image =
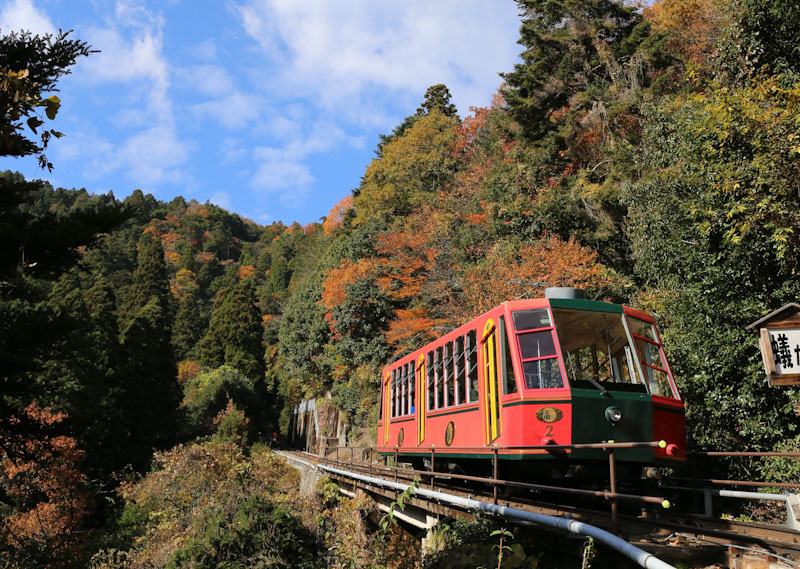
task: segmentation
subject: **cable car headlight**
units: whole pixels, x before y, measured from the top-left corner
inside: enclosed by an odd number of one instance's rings
[[[622,418],[622,411],[618,407],[614,406],[609,406],[605,411],[605,418],[613,424],[619,422]]]

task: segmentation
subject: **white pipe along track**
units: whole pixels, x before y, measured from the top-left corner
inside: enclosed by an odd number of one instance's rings
[[[413,493],[470,510],[480,510],[504,517],[552,527],[569,533],[591,537],[631,559],[646,569],[677,569],[659,559],[652,554],[633,545],[613,534],[595,526],[574,520],[530,512],[514,508],[489,503],[421,488],[415,488]],[[284,455],[291,460],[303,463],[309,466],[373,484],[391,488],[404,492],[410,485],[362,475],[324,465],[314,465],[302,460]]]

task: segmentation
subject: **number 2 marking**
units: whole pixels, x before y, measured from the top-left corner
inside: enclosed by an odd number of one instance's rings
[[[545,435],[543,436],[552,436],[553,432],[553,427],[552,425],[548,425],[546,428]]]

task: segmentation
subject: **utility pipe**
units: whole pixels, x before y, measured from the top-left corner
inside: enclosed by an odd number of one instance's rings
[[[481,510],[503,517],[515,519],[553,527],[570,533],[591,537],[633,560],[646,569],[675,569],[675,567],[664,562],[653,555],[598,527],[574,520],[530,512],[505,506],[496,505],[471,499],[416,487],[413,493],[470,510]],[[402,492],[409,488],[409,485],[366,476],[319,464],[317,468],[326,471],[378,485],[389,487]]]

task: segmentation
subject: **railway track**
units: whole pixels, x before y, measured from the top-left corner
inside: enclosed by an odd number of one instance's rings
[[[480,484],[475,477],[460,477],[470,479],[465,481],[446,473],[436,473],[432,485],[430,473],[390,467],[373,462],[349,461],[324,458],[302,451],[290,451],[289,454],[314,465],[322,463],[339,469],[386,480],[409,483],[416,478],[422,480],[421,485],[457,496],[498,503],[514,508],[551,516],[566,517],[594,525],[621,536],[645,549],[661,552],[676,548],[696,548],[702,545],[708,547],[727,548],[731,551],[751,552],[773,561],[778,560],[790,566],[800,567],[800,532],[783,526],[713,518],[667,510],[659,510],[649,504],[640,509],[624,508],[615,516],[608,512],[587,504],[573,505],[516,495],[505,496],[497,491],[498,485],[506,489],[505,482],[486,478]],[[471,513],[416,497],[411,504],[432,513],[454,517],[467,516]],[[335,474],[330,476],[343,484],[389,498],[395,496],[395,491],[350,479],[345,475]]]

